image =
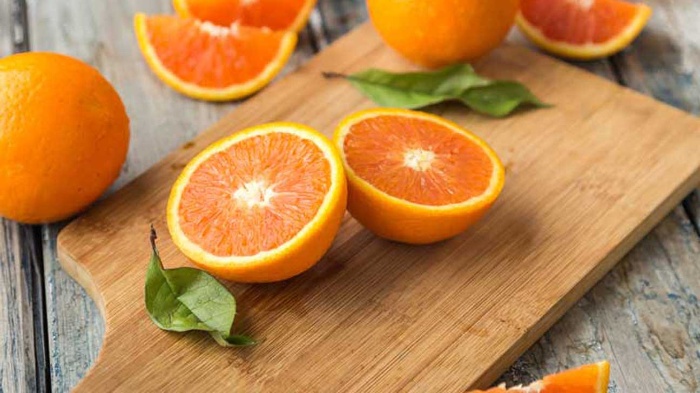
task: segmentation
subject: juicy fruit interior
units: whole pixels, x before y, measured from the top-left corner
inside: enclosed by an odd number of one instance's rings
[[[423,119],[389,115],[367,118],[352,125],[343,142],[343,147],[348,165],[358,176],[389,195],[418,204],[437,206],[464,202],[483,193],[489,187],[494,167],[491,160],[478,145],[466,136],[445,126]]]
[[[576,44],[592,43],[597,44],[606,42],[624,30],[637,15],[637,5],[616,0],[562,0],[558,1],[546,0],[522,0],[521,12],[527,21],[542,31],[545,36],[553,40]]]
[[[172,16],[150,16],[146,21],[149,40],[159,59],[165,67],[182,80],[206,88],[222,88],[247,82],[260,75],[271,62],[276,58],[285,33],[236,25],[227,28],[204,22]]]
[[[276,248],[290,240],[310,221],[315,217],[331,185],[331,168],[323,153],[313,142],[290,133],[272,133],[245,139],[210,157],[195,170],[183,192],[179,209],[180,225],[186,236],[209,253],[219,256],[250,256]]]
[[[265,27],[275,30],[284,30],[289,29],[305,6],[308,0],[185,0],[189,13],[199,19],[207,21],[223,26],[228,26],[237,21],[246,26]]]

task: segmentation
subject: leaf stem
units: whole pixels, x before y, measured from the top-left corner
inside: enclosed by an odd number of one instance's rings
[[[151,222],[150,229],[150,242],[152,249],[154,253],[158,254],[158,253],[156,245],[156,241],[158,237],[155,229],[153,224]]]
[[[322,71],[322,76],[327,79],[332,79],[341,78],[345,79],[349,76],[341,73],[334,72],[330,72],[324,71],[323,73]]]

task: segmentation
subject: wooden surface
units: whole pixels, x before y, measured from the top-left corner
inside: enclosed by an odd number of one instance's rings
[[[95,297],[105,316],[107,328],[102,353],[76,391],[154,389],[159,388],[218,391],[386,391],[457,392],[491,383],[686,195],[700,182],[700,122],[694,117],[557,61],[514,46],[502,47],[475,66],[489,77],[519,79],[556,106],[552,109],[525,112],[506,120],[494,120],[470,113],[457,105],[438,107],[435,111],[474,130],[492,144],[508,167],[507,188],[488,219],[465,235],[431,247],[406,247],[378,239],[348,218],[328,255],[312,270],[288,282],[271,285],[232,285],[240,307],[241,329],[265,341],[254,349],[239,351],[216,347],[203,335],[166,335],[151,323],[142,307],[143,277],[149,247],[144,237],[151,222],[161,229],[160,253],[169,266],[188,264],[171,243],[165,230],[164,209],[170,187],[184,164],[204,146],[243,127],[281,119],[308,124],[329,135],[342,116],[371,105],[345,81],[324,81],[321,71],[355,72],[371,66],[388,69],[407,69],[407,64],[385,47],[368,24],[342,38],[296,72],[248,101],[227,117],[65,228],[57,238],[61,265]]]
[[[700,272],[696,269],[700,258],[698,228],[699,205],[696,193],[669,216],[626,258],[501,378],[516,383],[589,361],[608,357],[613,363],[613,389],[618,392],[697,392],[700,381],[700,358],[693,349],[699,347],[700,306],[697,301]],[[42,303],[42,289],[31,277],[42,277],[42,271],[25,262],[24,273],[15,264],[0,273],[0,337],[8,338],[0,343],[0,391],[35,391],[37,381],[57,392],[63,392],[74,386],[94,359],[101,342],[103,326],[94,304],[59,267],[55,255],[55,227],[44,231],[44,254],[36,247],[16,246],[41,241],[35,230],[7,230],[0,240],[0,261],[43,261],[47,288],[53,288],[45,309]],[[576,65],[649,94],[683,109],[698,113],[700,33],[696,22],[700,16],[700,7],[695,0],[649,0],[655,11],[649,27],[631,48],[609,60]],[[35,49],[60,50],[83,57],[106,73],[125,68],[145,77],[148,73],[138,57],[130,29],[111,35],[90,33],[112,23],[128,24],[134,8],[168,9],[167,0],[157,0],[136,8],[133,1],[127,1],[120,7],[93,0],[72,1],[42,0],[28,3]],[[138,111],[147,111],[137,132],[147,135],[130,151],[129,168],[119,181],[124,184],[167,153],[158,143],[177,146],[211,123],[211,116],[201,116],[204,106],[217,113],[227,112],[232,105],[201,105],[189,100],[192,109],[185,113],[168,110],[170,103],[181,101],[180,97],[150,77],[142,91],[157,96],[163,104],[159,110],[141,106]],[[303,58],[366,19],[363,0],[321,0],[305,34],[306,40]],[[11,31],[28,30],[26,26],[6,23],[10,18],[10,0],[0,0],[0,56],[13,49]],[[31,365],[20,365],[22,358],[11,345],[37,352],[39,361],[45,352],[51,356],[51,374],[35,374]],[[104,46],[115,45],[116,40],[133,62],[119,62],[116,53],[101,51]],[[125,96],[127,87],[117,86],[125,101],[143,102],[141,93],[132,88],[132,96]],[[60,42],[65,39],[69,42],[82,41],[93,49],[80,52]],[[44,335],[34,335],[34,322],[42,330],[43,313],[52,316]],[[25,297],[9,299],[7,293],[17,294],[27,290]],[[51,350],[43,346],[43,336],[51,343]],[[163,127],[165,117],[171,118],[170,128]],[[111,13],[94,11],[109,6]],[[38,313],[32,324],[26,316]],[[516,32],[511,39],[521,40]],[[178,126],[179,121],[190,128]]]

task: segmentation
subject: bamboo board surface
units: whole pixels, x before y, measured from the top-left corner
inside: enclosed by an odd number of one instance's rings
[[[493,145],[508,167],[505,193],[485,220],[462,236],[437,245],[422,247],[403,246],[377,239],[348,217],[330,253],[314,269],[292,280],[272,285],[231,285],[240,306],[239,329],[265,341],[258,347],[242,350],[218,348],[205,334],[180,335],[161,332],[149,321],[143,306],[143,282],[148,259],[148,226],[152,221],[159,230],[161,254],[168,267],[188,264],[169,242],[164,222],[165,203],[171,183],[185,163],[205,145],[248,125],[277,120],[300,121],[329,134],[343,115],[372,105],[342,81],[324,81],[320,71],[352,72],[372,66],[398,70],[409,67],[382,44],[367,24],[342,39],[296,72],[246,102],[226,118],[67,227],[59,236],[58,244],[62,265],[92,293],[106,318],[106,333],[102,352],[77,391],[139,390],[286,391],[458,391],[489,384],[552,324],[700,181],[700,122],[689,115],[567,65],[516,46],[504,46],[476,66],[489,76],[520,80],[556,107],[552,109],[522,112],[503,121],[476,116],[455,105],[438,106],[432,110],[467,126]]]

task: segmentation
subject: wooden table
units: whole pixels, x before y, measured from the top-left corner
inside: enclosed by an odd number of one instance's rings
[[[502,377],[506,383],[521,383],[558,370],[601,359],[611,359],[614,393],[700,392],[700,382],[700,201],[697,190],[660,223],[645,239]],[[135,12],[172,13],[168,0],[137,1],[59,0],[0,0],[0,57],[26,49],[56,51],[76,56],[99,68],[121,93],[132,121],[132,141],[128,161],[114,189],[124,185],[168,153],[220,118],[237,104],[206,104],[183,98],[159,82],[144,65],[133,36],[131,18]],[[55,238],[62,224],[28,227],[0,219],[0,392],[67,391],[78,382],[98,353],[104,327],[96,307],[80,287],[62,271],[56,258]],[[700,7],[695,0],[646,0],[656,10],[649,27],[630,49],[607,60],[576,65],[696,114],[700,111]],[[363,0],[320,0],[287,71],[292,70],[316,52],[367,18]],[[525,43],[518,33],[512,33],[511,40]]]

